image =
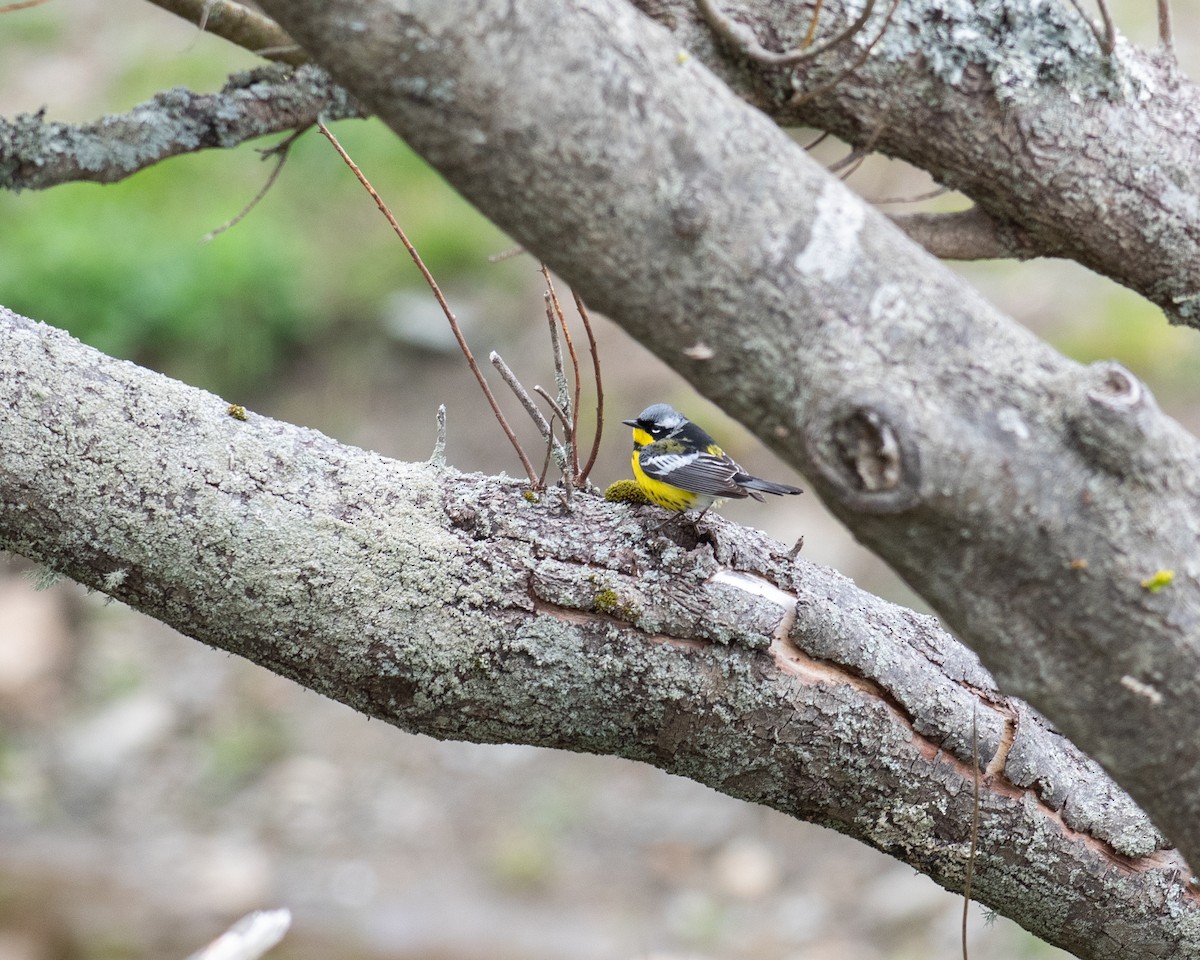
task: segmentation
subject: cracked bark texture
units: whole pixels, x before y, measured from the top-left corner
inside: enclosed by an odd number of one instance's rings
[[[687,776],[732,795],[833,827],[891,853],[954,890],[962,885],[973,805],[972,739],[979,734],[981,829],[974,889],[978,899],[1084,959],[1200,956],[1200,906],[1182,859],[1102,770],[1020,701],[1002,696],[976,657],[927,618],[867,595],[840,575],[798,559],[762,534],[714,519],[703,537],[683,526],[669,538],[653,530],[660,515],[579,495],[568,514],[554,496],[530,503],[519,483],[385,459],[298,427],[236,412],[214,396],[82,346],[64,333],[0,310],[0,402],[8,413],[0,440],[0,545],[34,558],[216,647],[241,655],[368,714],[411,731],[482,742],[515,742],[624,756]]]
[[[565,6],[548,0],[467,3],[266,0],[263,6],[342,83],[429,159],[468,199],[567,279],[589,304],[611,316],[808,476],[831,509],[910,583],[983,658],[1005,690],[1025,697],[1109,770],[1192,862],[1200,862],[1200,741],[1192,735],[1200,674],[1200,444],[1159,410],[1147,390],[1117,364],[1075,365],[1005,317],[812,161],[765,116],[747,106],[660,27],[617,0]],[[1174,579],[1165,590],[1150,590],[1158,571]]]

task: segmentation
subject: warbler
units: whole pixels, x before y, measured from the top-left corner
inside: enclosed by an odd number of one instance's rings
[[[700,510],[704,512],[726,499],[740,499],[749,496],[763,502],[762,492],[780,495],[795,495],[803,492],[800,488],[764,480],[749,474],[720,447],[709,434],[667,404],[659,403],[648,407],[635,419],[622,421],[633,428],[632,470],[641,490],[653,503],[672,511]]]

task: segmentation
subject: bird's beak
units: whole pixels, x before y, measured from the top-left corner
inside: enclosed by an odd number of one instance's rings
[[[623,420],[622,423],[628,426],[633,427],[637,426],[637,420]]]

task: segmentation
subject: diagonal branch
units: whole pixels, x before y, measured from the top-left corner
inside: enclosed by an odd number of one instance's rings
[[[1200,743],[1191,733],[1200,692],[1200,443],[1160,411],[1144,386],[1117,364],[1076,365],[986,304],[978,294],[830,176],[777,127],[678,51],[678,40],[617,0],[592,0],[585,8],[546,0],[480,3],[468,22],[435,0],[410,0],[402,24],[382,0],[263,0],[264,7],[488,216],[728,412],[748,424],[804,473],[837,516],[909,581],[980,654],[1006,690],[1022,694],[1103,764],[1185,854],[1200,863]],[[398,63],[404,75],[426,78],[419,91],[396,79]],[[1156,571],[1175,571],[1169,587],[1154,589]],[[706,360],[687,355],[699,341],[710,349]],[[352,36],[341,27],[349,18],[364,28]]]
[[[698,780],[728,794],[836,828],[903,859],[952,889],[961,889],[970,849],[975,750],[984,767],[975,896],[1084,959],[1185,957],[1200,923],[1200,908],[1181,859],[1101,771],[1022,702],[1001,696],[976,658],[927,618],[874,598],[835,573],[790,556],[784,545],[732,524],[712,520],[708,543],[684,535],[674,544],[652,530],[657,514],[577,495],[572,512],[522,497],[524,484],[393,461],[251,413],[236,418],[221,399],[82,346],[64,333],[0,310],[0,400],[7,417],[0,438],[0,546],[37,559],[206,643],[240,655],[402,729],[479,742],[517,742],[629,757]]]

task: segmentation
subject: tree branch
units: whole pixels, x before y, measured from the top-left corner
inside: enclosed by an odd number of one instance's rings
[[[241,420],[218,398],[84,347],[65,334],[0,309],[0,402],[8,413],[0,447],[0,544],[55,568],[213,646],[239,654],[368,714],[410,731],[482,742],[516,742],[626,756],[690,777],[729,794],[838,829],[903,859],[952,889],[960,888],[970,843],[973,728],[985,771],[974,891],[979,899],[1082,958],[1184,957],[1195,943],[1200,908],[1181,859],[1101,770],[1021,702],[1001,696],[975,657],[927,618],[871,597],[837,574],[800,560],[759,533],[715,520],[705,543],[685,530],[674,543],[652,530],[659,515],[578,495],[569,514],[552,498],[530,503],[521,484],[389,460],[253,414]]]
[[[42,115],[20,114],[13,122],[0,118],[0,189],[41,189],[72,181],[114,183],[169,157],[204,149],[233,147],[251,139],[312,125],[320,114],[331,120],[363,116],[360,106],[322,71],[312,66],[292,71],[276,67],[268,67],[234,75],[218,94],[195,94],[180,87],[160,94],[126,114],[105,117],[94,123],[78,125],[46,121]]]
[[[851,65],[860,51],[850,42],[817,61],[782,70],[757,63],[717,37],[692,0],[632,0],[673,32],[676,44],[695,55],[743,97],[784,125],[811,125],[926,169],[936,181],[963,192],[997,221],[1017,223],[1041,256],[1068,257],[1121,283],[1156,303],[1172,321],[1200,326],[1200,209],[1192,200],[1200,191],[1194,136],[1180,132],[1200,129],[1200,89],[1179,73],[1173,61],[1118,41],[1111,57],[1100,55],[1091,23],[1066,2],[1047,5],[988,2],[954,5],[938,0],[907,1],[865,64],[812,98],[806,94]],[[775,38],[783,50],[799,45],[808,22],[798,0],[722,0],[725,11],[755,35]],[[821,15],[830,32],[852,21],[862,6],[857,0],[826,0]]]
[[[585,8],[544,0],[474,4],[471,16],[433,0],[415,0],[402,8],[376,0],[264,0],[265,7],[320,61],[510,235],[802,470],[834,512],[917,589],[980,654],[1006,690],[1023,695],[1107,768],[1191,860],[1200,864],[1200,741],[1191,734],[1200,685],[1200,444],[1159,410],[1145,387],[1115,363],[1080,368],[986,305],[973,290],[830,176],[774,125],[679,50],[677,40],[617,0],[593,0]],[[1175,572],[1171,587],[1153,593],[1147,585],[1160,569]],[[700,340],[713,349],[709,359],[691,359],[686,352]]]
[[[1010,222],[1000,223],[976,206],[967,210],[950,213],[927,213],[893,214],[888,217],[913,240],[938,258],[953,260],[973,260],[1002,258],[1031,259],[1042,255],[1038,248],[1020,228]]]
[[[231,0],[148,0],[153,4],[178,16],[204,30],[270,60],[296,66],[304,65],[309,59],[302,49],[273,21],[259,13]]]

